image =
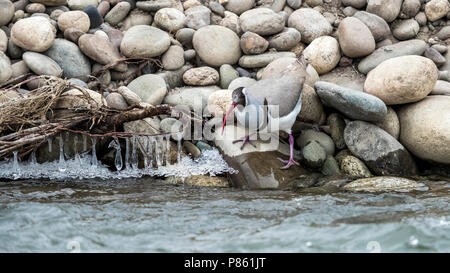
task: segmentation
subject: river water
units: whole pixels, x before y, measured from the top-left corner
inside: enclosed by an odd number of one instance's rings
[[[203,188],[184,185],[174,185],[150,178],[136,178],[117,180],[47,181],[32,180],[0,181],[0,252],[450,252],[450,185],[443,182],[430,182],[430,190],[426,192],[369,194],[341,192],[322,194],[275,191],[248,191],[235,189]]]

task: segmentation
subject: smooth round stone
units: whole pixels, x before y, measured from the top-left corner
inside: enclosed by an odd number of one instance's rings
[[[70,9],[73,10],[82,10],[86,7],[90,5],[96,6],[97,8],[98,4],[98,0],[67,0],[67,3]]]
[[[251,9],[255,3],[255,0],[228,0],[224,5],[225,9],[239,15],[246,11]]]
[[[204,6],[196,6],[191,8],[190,8],[185,11],[186,21],[186,26],[193,29],[197,30],[203,27],[210,25],[211,21],[210,22],[211,10]]]
[[[143,25],[137,25],[139,26],[134,26],[127,30],[122,40],[120,47],[121,53],[128,57],[137,58],[147,58],[154,57],[158,56],[162,54],[169,48],[170,44],[170,39],[169,35],[165,32],[157,28],[151,26]]]
[[[341,56],[340,55],[339,43],[336,39],[330,36],[322,36],[317,38],[311,43],[307,46],[303,52],[305,57],[319,74],[327,73],[333,69],[339,62]]]
[[[28,50],[38,52],[42,52],[46,50],[51,47],[54,41],[56,31],[55,27],[51,24],[49,20],[42,17],[38,16],[36,17],[31,17],[23,19],[15,23],[11,29],[11,39],[13,43],[22,48]]]
[[[327,125],[329,126],[329,130],[328,132],[332,139],[336,147],[336,148],[340,150],[346,148],[343,134],[346,125],[344,119],[341,115],[336,113],[331,113],[327,118]]]
[[[159,105],[162,101],[167,93],[167,88],[164,79],[160,76],[152,74],[147,74],[137,78],[131,82],[127,86],[128,88],[139,96],[142,100],[144,102],[148,103],[152,105]]]
[[[23,50],[19,47],[13,43],[11,39],[8,40],[7,50],[8,56],[12,59],[20,59],[23,53]]]
[[[302,0],[287,0],[287,5],[293,9],[297,9],[300,8],[301,4],[302,4]]]
[[[385,117],[380,121],[375,123],[375,126],[376,125],[387,132],[391,135],[396,139],[398,139],[400,134],[400,123],[397,114],[393,108],[389,107],[387,107],[387,113]]]
[[[351,182],[342,187],[343,189],[354,192],[369,192],[373,193],[394,192],[398,192],[403,193],[413,191],[423,191],[429,189],[425,184],[416,182],[416,181],[404,178],[398,177],[384,176],[379,177],[365,178],[359,179]]]
[[[6,52],[8,45],[8,38],[5,32],[1,29],[0,30],[0,51],[5,52]]]
[[[107,22],[111,25],[114,26],[120,23],[128,14],[131,8],[131,4],[125,1],[122,1],[117,4],[106,14],[104,18],[105,22]]]
[[[30,72],[29,68],[28,67],[24,61],[22,60],[23,61],[19,61],[11,65],[12,73],[11,77],[14,78],[19,76],[24,75]]]
[[[225,13],[225,8],[218,2],[210,2],[209,5],[209,9],[210,7],[211,11],[223,17],[225,16],[224,11]]]
[[[64,31],[64,38],[71,41],[75,43],[78,43],[79,38],[86,33],[81,31],[81,30],[74,28],[69,28]]]
[[[276,13],[272,10],[267,8],[255,8],[257,9],[252,9],[245,12],[240,15],[239,19],[241,27],[244,32],[250,31],[256,33],[260,35],[270,35],[275,34],[280,32],[284,29],[285,23],[283,16]]]
[[[394,37],[398,39],[399,40],[406,40],[411,39],[417,36],[418,33],[420,28],[419,24],[413,19],[408,19],[403,21],[394,27],[393,32]]]
[[[183,144],[183,148],[186,150],[187,154],[191,155],[194,158],[199,158],[201,156],[201,152],[199,148],[195,146],[192,142],[188,141],[184,141]]]
[[[315,141],[320,144],[328,156],[329,155],[334,155],[335,150],[335,146],[333,141],[330,136],[322,132],[318,132],[318,131],[311,129],[307,129],[309,130],[303,130],[300,135],[297,139],[296,142],[299,147],[304,148],[310,142]]]
[[[180,11],[176,9],[172,8],[164,8],[157,11],[154,17],[154,21],[158,27],[170,32],[175,32],[184,27],[184,26],[186,22],[186,16]]]
[[[125,31],[134,26],[139,25],[151,25],[153,19],[151,15],[138,9],[133,9],[130,13],[125,19],[122,24],[121,31]]]
[[[253,32],[245,32],[241,37],[240,42],[240,46],[244,54],[260,54],[264,52],[265,52],[269,45],[269,42],[265,39],[259,35]]]
[[[106,100],[108,107],[118,110],[126,110],[128,107],[128,105],[126,101],[121,94],[117,93],[110,93],[106,98]]]
[[[189,61],[193,60],[196,56],[196,51],[193,49],[189,49],[183,52],[185,53],[183,54],[185,61]]]
[[[202,86],[214,85],[219,82],[219,73],[214,69],[210,67],[199,67],[190,69],[186,71],[183,75],[183,80],[187,85]]]
[[[233,80],[228,87],[229,90],[234,90],[240,87],[247,87],[252,85],[256,83],[256,80],[252,78],[246,77],[240,77]]]
[[[85,88],[89,88],[87,83],[79,79],[75,78],[73,78],[66,80],[71,84],[75,85]]]
[[[292,13],[289,17],[288,22],[288,26],[297,29],[301,34],[301,41],[308,44],[318,37],[327,35],[331,34],[333,29],[331,25],[324,16],[317,11],[313,9],[309,8],[300,8]]]
[[[391,31],[389,26],[384,19],[375,14],[363,11],[357,11],[353,16],[358,19],[362,22],[368,27],[372,34],[376,42],[382,41],[383,40],[387,38],[391,33]]]
[[[81,51],[86,55],[97,62],[104,65],[113,63],[122,58],[122,57],[115,46],[112,43],[105,39],[96,35],[90,34],[83,34],[78,40],[78,44]],[[127,69],[127,65],[123,63],[114,66],[114,69],[120,72],[125,72]]]
[[[28,51],[23,54],[23,59],[27,65],[35,74],[40,75],[49,75],[59,77],[62,75],[63,71],[59,65],[55,61],[48,57],[42,54]]]
[[[42,5],[49,6],[62,6],[67,4],[67,0],[32,0],[29,2],[44,4]]]
[[[316,93],[313,87],[305,84],[303,87],[302,95],[302,105],[301,110],[297,117],[297,120],[310,123],[312,122],[318,124],[320,123],[323,115],[324,115],[324,111],[322,103]]]
[[[107,35],[110,42],[119,49],[124,36],[124,34],[119,29],[111,28],[102,28],[103,30]]]
[[[412,153],[419,158],[445,164],[450,164],[450,118],[450,96],[429,96],[418,102],[401,107],[398,112],[398,116],[400,121],[400,140],[408,149]]]
[[[33,4],[28,4],[25,8],[26,12],[31,14],[36,13],[44,13],[46,9],[45,6],[45,5],[38,3],[31,3]]]
[[[175,35],[176,40],[178,41],[185,47],[191,48],[192,46],[193,34],[194,36],[195,30],[188,28],[183,28],[179,30],[178,30]]]
[[[377,66],[384,61],[393,58],[408,55],[422,55],[428,47],[427,43],[423,41],[418,39],[403,41],[398,43],[381,47],[376,50],[371,54],[360,61],[358,65],[358,70],[362,73],[366,74]]]
[[[445,57],[434,48],[433,47],[430,47],[424,52],[424,56],[430,59],[438,66],[440,66],[446,63],[447,61]]]
[[[193,46],[201,60],[210,66],[219,67],[224,64],[235,64],[240,58],[241,54],[239,37],[230,29],[220,26],[206,26],[196,31],[193,37]]]
[[[356,9],[361,9],[367,4],[367,0],[342,0],[342,3],[346,6],[350,6]]]
[[[169,70],[176,70],[180,68],[185,64],[184,55],[184,51],[182,47],[174,45],[174,46],[169,47],[169,48],[163,55],[161,59],[162,63],[164,69]]]
[[[425,4],[425,13],[429,21],[435,21],[447,15],[447,14],[450,10],[450,5],[448,1],[449,0],[432,0]]]
[[[90,28],[96,28],[100,26],[103,22],[103,18],[96,7],[92,5],[89,5],[83,9],[83,13],[84,12],[88,15],[90,22]],[[104,1],[101,3],[109,3],[105,1]]]
[[[450,96],[450,82],[441,80],[438,80],[435,85],[431,93],[429,94],[434,95],[445,95]]]
[[[370,169],[372,171],[377,175],[384,175],[405,176],[417,174],[417,167],[412,157],[402,144],[385,131],[373,124],[363,121],[353,121],[348,123],[344,131],[344,138],[347,146],[354,155],[364,161]]]
[[[364,162],[359,159],[356,157],[349,155],[347,156],[346,156],[342,159],[340,164],[340,168],[344,174],[348,175],[353,178],[371,177],[372,175],[370,171],[364,163]]]
[[[12,73],[12,69],[10,60],[4,53],[0,51],[0,83],[2,83],[6,81],[11,77]]]
[[[401,12],[399,17],[405,19],[409,18],[413,18],[420,10],[421,5],[421,1],[419,0],[404,0],[402,4]]]
[[[421,26],[425,26],[427,22],[427,18],[424,12],[419,12],[414,18],[419,24]]]
[[[301,39],[301,35],[299,31],[294,28],[285,28],[282,32],[273,36],[269,38],[269,47],[274,48],[278,51],[285,51],[290,50],[299,43],[300,43]]]
[[[226,27],[230,29],[236,33],[236,34],[240,35],[242,31],[239,20],[239,17],[235,14],[231,12],[227,11],[225,11],[225,16],[224,18],[220,20],[219,25]]]
[[[62,13],[58,18],[58,26],[59,28],[63,33],[66,29],[71,28],[75,28],[81,30],[82,32],[86,32],[89,30],[90,26],[90,18],[85,12],[76,10],[77,11],[71,11]]]
[[[354,58],[365,56],[371,54],[375,49],[375,40],[371,32],[367,26],[363,22],[356,18],[352,17],[348,17],[340,22],[337,32],[339,39],[339,43],[342,50],[345,55],[349,57]]]
[[[267,52],[267,53],[256,55],[246,55],[242,56],[239,60],[239,64],[241,67],[248,68],[258,68],[267,66],[270,63],[275,60],[279,58],[288,57],[296,57],[295,53],[291,52]]]
[[[219,70],[220,78],[220,84],[221,88],[226,89],[227,89],[231,82],[235,79],[239,77],[239,74],[231,65],[225,64],[221,66]]]
[[[223,90],[218,90],[211,94],[208,98],[208,104],[207,108],[209,112],[210,113],[215,117],[219,117],[223,118],[225,116],[226,112],[230,107],[232,103],[232,90],[225,89]]]
[[[84,81],[88,81],[88,77],[91,73],[91,67],[90,63],[88,59],[81,51],[76,44],[73,43],[64,39],[55,39],[53,46],[48,50],[44,53],[49,57],[57,63],[63,70],[63,76],[66,78],[78,78]]]
[[[303,157],[306,165],[312,168],[319,168],[322,166],[326,159],[327,154],[326,153],[323,147],[316,141],[311,141],[302,149]]]
[[[321,173],[327,176],[338,175],[340,174],[340,169],[338,164],[336,160],[333,156],[328,155],[324,163],[323,164],[321,171]]]
[[[14,4],[9,0],[0,0],[0,26],[7,25],[12,19],[14,15],[15,11]]]
[[[399,14],[401,9],[401,7],[403,0],[368,0],[367,2],[367,6],[366,11],[370,13],[375,14],[379,16],[389,23],[395,20]]]
[[[135,93],[125,86],[122,86],[118,88],[118,93],[122,95],[123,99],[124,98],[128,105],[137,105],[142,102],[142,99]]]
[[[353,119],[371,121],[380,121],[387,115],[387,108],[383,101],[376,97],[363,92],[339,86],[332,83],[321,81],[317,81],[314,86],[317,93],[325,105],[330,106],[338,110],[347,116]]]
[[[410,55],[388,59],[380,64],[368,74],[364,86],[364,91],[377,97],[384,101],[387,105],[409,103],[421,100],[431,92],[438,78],[438,70],[435,64],[430,59],[420,56]]]

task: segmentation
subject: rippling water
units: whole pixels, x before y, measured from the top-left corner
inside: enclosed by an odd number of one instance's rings
[[[0,182],[0,252],[241,252],[450,252],[450,186],[443,182],[430,182],[431,188],[429,192],[413,194],[386,193],[380,194],[333,193],[329,194],[302,194],[278,191],[245,191],[233,189],[204,188],[168,185],[161,181],[148,178],[112,181],[85,181],[71,182],[23,181]]]

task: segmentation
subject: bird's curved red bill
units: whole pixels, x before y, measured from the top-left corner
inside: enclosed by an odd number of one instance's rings
[[[227,112],[224,118],[223,123],[222,129],[222,133],[223,135],[224,128],[226,124],[226,121],[229,115],[233,112],[234,108],[239,104],[235,102],[233,102]]]

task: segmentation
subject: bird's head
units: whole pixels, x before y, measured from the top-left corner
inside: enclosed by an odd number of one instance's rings
[[[233,111],[236,106],[240,105],[245,106],[245,96],[243,92],[244,87],[239,87],[232,92],[232,103],[225,116],[223,121],[222,132],[223,133],[225,125],[226,125],[226,121],[228,117]]]

